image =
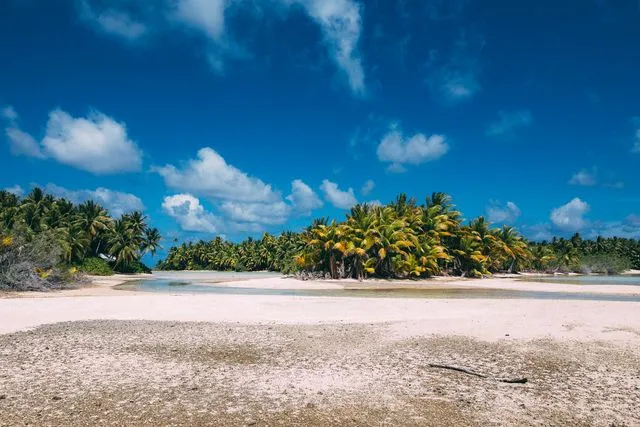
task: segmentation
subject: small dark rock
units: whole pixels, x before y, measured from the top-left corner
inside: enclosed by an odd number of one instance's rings
[[[62,397],[58,396],[54,396],[53,395],[52,400],[57,401],[62,400]]]
[[[313,409],[317,406],[313,403],[310,402],[306,404],[306,408],[309,409]]]
[[[526,406],[523,402],[522,404],[521,402],[520,407],[524,409],[525,407],[526,409]]]
[[[199,389],[199,387],[195,386],[190,388],[191,391],[195,391]]]
[[[509,334],[505,334],[506,337],[509,337],[511,335]]]
[[[0,396],[0,400],[3,400],[7,398],[8,397],[4,394],[3,394],[1,395]]]

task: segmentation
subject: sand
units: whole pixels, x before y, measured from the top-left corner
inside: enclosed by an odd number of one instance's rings
[[[57,292],[48,298],[0,298],[0,425],[318,425],[640,425],[640,302],[507,299],[447,299],[308,297],[265,295],[175,295],[113,290],[109,281],[84,290]],[[595,286],[524,283],[497,278],[479,282],[486,287],[545,290],[568,285],[572,292],[590,292]],[[528,377],[527,385],[508,384],[428,367],[428,363],[444,363],[476,370],[492,377]],[[291,279],[269,278],[243,281],[244,286],[308,286],[309,282],[298,282]],[[637,286],[605,286],[598,291],[635,293]],[[475,281],[454,281],[422,286],[478,286]],[[313,282],[315,286],[345,286],[334,282]]]

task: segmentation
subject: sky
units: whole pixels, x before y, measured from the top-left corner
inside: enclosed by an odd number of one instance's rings
[[[234,240],[305,227],[312,218],[326,216],[341,219],[354,203],[388,203],[403,191],[420,203],[433,191],[448,192],[466,219],[485,214],[495,225],[515,225],[531,240],[573,234],[640,237],[640,3],[636,0],[507,1],[503,0],[147,0],[7,0],[0,2],[0,122],[4,131],[0,152],[0,187],[24,196],[36,185],[71,201],[96,200],[116,215],[139,208],[166,237],[165,247],[176,241],[222,236]]]

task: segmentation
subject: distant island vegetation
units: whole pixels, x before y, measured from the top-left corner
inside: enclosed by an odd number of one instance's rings
[[[559,238],[543,242],[528,241],[512,226],[495,228],[482,216],[465,222],[447,194],[434,192],[421,204],[403,194],[385,206],[362,204],[355,205],[341,222],[325,218],[315,219],[303,232],[284,232],[277,236],[266,233],[259,239],[248,239],[236,244],[218,237],[211,240],[185,243],[170,248],[166,257],[156,265],[159,270],[275,271],[307,278],[357,279],[376,278],[426,278],[439,275],[454,275],[466,277],[480,277],[500,272],[515,273],[525,271],[547,272],[618,273],[631,268],[640,269],[640,241],[615,237],[587,240],[576,234],[569,239]],[[26,197],[21,198],[7,191],[0,191],[0,290],[30,290],[59,288],[82,279],[82,273],[97,275],[150,272],[140,260],[145,253],[155,254],[161,248],[159,231],[147,225],[145,216],[140,212],[125,213],[115,218],[106,209],[93,201],[76,204],[34,188]]]
[[[587,240],[576,234],[569,239],[555,238],[550,241],[537,242],[527,241],[514,227],[506,226],[495,228],[482,216],[465,223],[461,213],[454,206],[449,195],[436,192],[426,198],[423,205],[401,193],[392,203],[384,206],[361,204],[354,206],[341,223],[326,218],[316,219],[301,233],[285,232],[276,237],[265,233],[260,240],[248,239],[240,243],[229,242],[218,237],[210,241],[191,242],[170,248],[166,259],[158,263],[157,268],[165,270],[275,271],[307,277],[346,278],[425,278],[443,274],[470,277],[480,277],[500,272],[513,273],[524,271],[599,273],[615,274],[631,268],[640,269],[640,241],[615,237]]]

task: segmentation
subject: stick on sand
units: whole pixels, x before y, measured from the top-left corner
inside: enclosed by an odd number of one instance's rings
[[[429,364],[429,367],[436,368],[451,370],[486,379],[492,379],[496,381],[507,383],[524,384],[528,382],[528,378],[516,378],[510,379],[490,377],[486,375],[469,370],[462,368],[457,367],[448,365],[434,364]]]

